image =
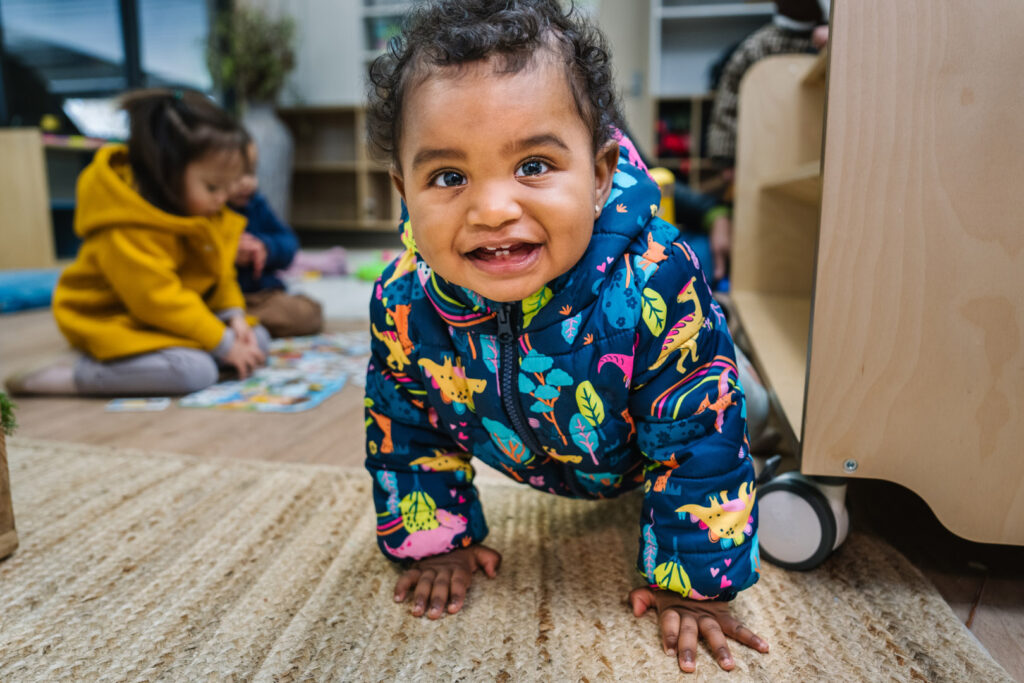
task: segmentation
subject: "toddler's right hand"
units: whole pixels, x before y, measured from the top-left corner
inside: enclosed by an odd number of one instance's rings
[[[224,357],[224,361],[236,369],[241,379],[247,378],[255,368],[263,364],[266,359],[255,340],[249,342],[237,338],[227,353]]]
[[[455,614],[461,609],[475,572],[482,569],[489,578],[495,578],[502,559],[497,551],[482,545],[472,545],[465,548],[458,548],[448,553],[419,560],[403,572],[396,582],[394,596],[395,602],[402,603],[414,587],[411,614],[418,617],[425,615],[431,619],[438,619],[444,616],[446,604],[448,613]]]

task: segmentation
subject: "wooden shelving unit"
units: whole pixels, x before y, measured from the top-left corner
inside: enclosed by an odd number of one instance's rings
[[[295,152],[292,183],[291,224],[298,231],[395,231],[400,215],[400,201],[391,184],[386,166],[369,158],[365,137],[365,113],[362,107],[304,107],[281,109],[280,114],[292,131],[295,141]]]
[[[727,46],[735,44],[770,20],[775,8],[772,2],[739,2],[732,0],[652,0],[650,30],[650,86],[654,101],[655,129],[652,151],[659,165],[672,170],[680,181],[699,191],[710,189],[720,171],[706,158],[705,139],[714,94],[709,91],[710,68]],[[662,137],[658,126],[667,126],[667,134],[687,136],[688,150],[684,156],[663,153]]]
[[[4,207],[0,214],[0,268],[40,268],[54,266],[55,258],[50,202],[42,137],[37,128],[9,128],[0,130],[0,207]]]
[[[829,56],[772,56],[753,65],[741,84],[732,273],[733,298],[757,365],[775,397],[780,414],[800,444],[800,470],[807,475],[876,478],[896,482],[916,492],[949,530],[977,542],[1024,544],[1024,295],[1024,242],[1020,228],[1024,174],[1024,119],[1016,114],[1024,105],[1014,36],[1024,31],[1024,7],[1014,0],[995,0],[983,6],[948,4],[938,8],[924,0],[867,0],[834,5]]]

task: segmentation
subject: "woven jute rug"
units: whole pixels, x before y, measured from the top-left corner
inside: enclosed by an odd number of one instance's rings
[[[390,597],[396,573],[376,549],[369,476],[362,470],[243,462],[13,439],[9,445],[10,476],[21,548],[0,564],[0,681],[188,680],[472,681],[674,680],[682,677],[673,660],[661,652],[654,617],[633,618],[623,599],[639,581],[634,571],[639,497],[587,503],[547,496],[514,484],[480,484],[491,531],[490,543],[504,553],[504,564],[496,580],[477,579],[462,613],[436,622],[412,617]],[[767,656],[735,647],[736,671],[724,675],[703,650],[693,680],[820,681],[1011,681],[1009,677],[973,638],[926,579],[896,551],[875,538],[854,534],[824,566],[810,573],[789,573],[764,565],[760,583],[734,602],[736,614],[772,644]]]

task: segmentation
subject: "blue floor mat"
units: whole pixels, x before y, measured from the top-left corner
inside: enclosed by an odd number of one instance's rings
[[[5,313],[49,306],[56,283],[60,273],[60,268],[40,270],[0,270],[0,313]]]

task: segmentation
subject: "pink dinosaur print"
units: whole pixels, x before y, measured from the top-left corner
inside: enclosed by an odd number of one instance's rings
[[[598,362],[597,370],[598,374],[606,363],[611,363],[621,369],[624,374],[624,385],[629,388],[632,377],[633,365],[634,359],[632,355],[610,353],[603,355]]]
[[[398,548],[392,548],[385,543],[384,545],[392,556],[400,558],[407,558],[416,560],[448,552],[454,549],[452,541],[456,535],[465,531],[467,527],[467,519],[463,516],[450,513],[442,508],[437,508],[435,515],[440,525],[433,529],[422,529],[409,534]]]

